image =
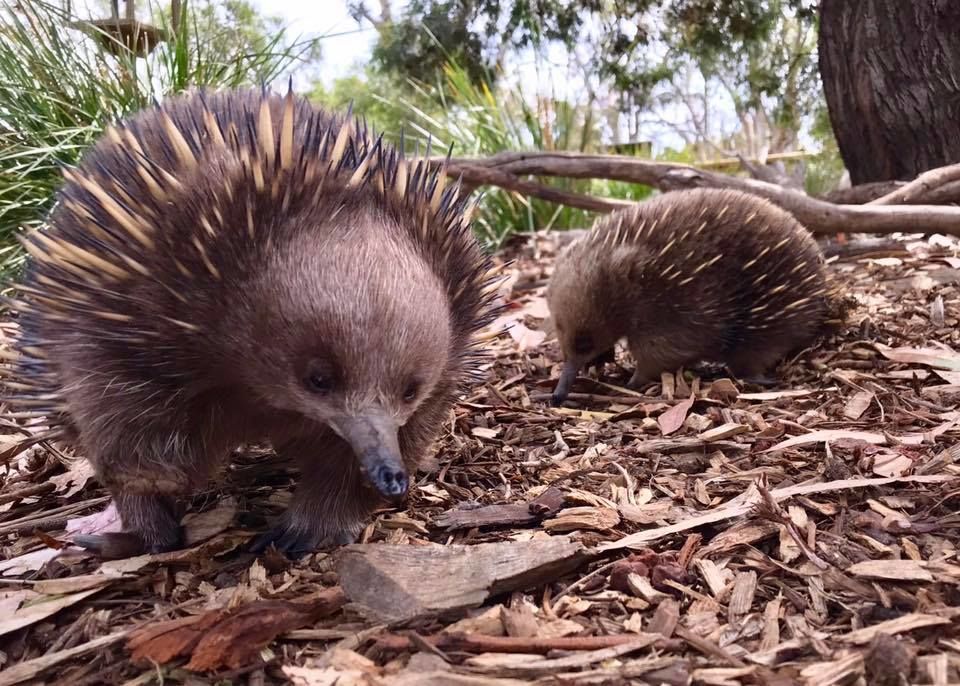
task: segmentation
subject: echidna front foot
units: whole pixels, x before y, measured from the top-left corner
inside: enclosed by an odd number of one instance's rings
[[[325,528],[300,527],[289,518],[285,517],[283,521],[268,531],[256,537],[249,547],[250,551],[257,554],[264,552],[272,545],[290,559],[298,559],[315,552],[350,544],[356,541],[365,524],[362,520],[337,531],[329,531]]]
[[[359,461],[351,447],[342,439],[330,432],[318,435],[297,438],[277,447],[277,452],[295,460],[299,467],[300,477],[289,508],[274,528],[255,539],[251,546],[252,552],[260,553],[272,545],[293,559],[313,552],[355,542],[379,501],[378,494],[366,483],[359,466]]]
[[[72,540],[74,544],[90,551],[105,559],[121,559],[146,554],[154,554],[173,551],[182,547],[184,543],[184,533],[175,514],[175,502],[171,497],[156,495],[135,495],[123,494],[114,498],[123,527],[123,531],[94,534],[75,535]]]

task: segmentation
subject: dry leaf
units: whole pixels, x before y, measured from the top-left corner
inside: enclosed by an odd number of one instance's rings
[[[518,351],[527,351],[538,347],[543,343],[546,338],[546,333],[542,331],[536,331],[526,327],[522,322],[517,322],[508,330],[511,336],[517,344]]]
[[[792,437],[766,449],[761,452],[771,452],[801,445],[846,439],[854,441],[861,441],[876,445],[886,445],[888,441],[887,437],[881,434],[866,432],[836,429],[838,430],[820,430]],[[909,445],[920,445],[924,439],[921,435],[896,436],[897,441]]]
[[[859,391],[849,398],[844,408],[844,416],[854,421],[859,420],[863,414],[873,401],[874,397],[874,393],[867,391]]]
[[[57,485],[56,490],[59,496],[65,498],[69,498],[82,490],[88,481],[95,476],[93,468],[89,461],[83,458],[76,458],[69,463],[67,472],[49,478],[49,481]]]
[[[910,364],[924,364],[932,367],[956,371],[960,371],[960,355],[948,348],[914,348],[908,347],[892,348],[875,342],[874,346],[883,356],[892,361]]]
[[[5,560],[0,561],[0,576],[18,576],[37,571],[41,569],[45,563],[59,555],[60,551],[51,547],[46,547],[38,550]]]
[[[657,419],[662,435],[666,436],[678,430],[684,423],[687,414],[691,409],[695,401],[695,397],[692,394],[691,397],[679,403],[660,415]]]
[[[49,596],[40,594],[25,598],[19,607],[12,614],[6,613],[0,621],[0,636],[19,630],[45,619],[65,608],[75,604],[99,591],[99,587],[72,594],[66,595]]]

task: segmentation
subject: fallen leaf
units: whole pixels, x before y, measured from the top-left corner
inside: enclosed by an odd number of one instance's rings
[[[661,430],[662,435],[666,436],[678,430],[684,423],[687,414],[691,409],[695,401],[695,396],[691,395],[691,397],[675,405],[660,415],[657,420],[659,426]]]
[[[93,468],[89,461],[83,458],[75,458],[69,464],[68,471],[64,473],[49,478],[49,481],[56,484],[58,496],[65,498],[69,498],[82,490],[88,481],[95,476]]]
[[[912,470],[915,464],[915,461],[899,453],[884,452],[873,456],[873,460],[872,471],[878,475],[887,477],[900,476],[906,474]]]
[[[844,416],[853,421],[859,420],[863,414],[873,401],[874,397],[873,393],[869,391],[859,391],[848,399],[843,412]]]
[[[74,593],[90,589],[102,587],[120,578],[103,574],[89,574],[79,576],[56,579],[37,580],[33,586],[35,591],[49,595]]]
[[[906,347],[892,348],[875,342],[874,346],[883,356],[892,361],[911,364],[923,364],[932,367],[956,371],[960,371],[960,355],[949,348],[916,348]]]
[[[63,609],[75,604],[99,591],[99,587],[73,594],[49,596],[40,594],[26,600],[11,614],[6,614],[0,621],[0,636],[17,631],[49,617]]]
[[[876,433],[836,429],[838,430],[820,430],[792,437],[766,449],[760,452],[771,452],[801,445],[846,439],[877,445],[886,445],[888,441],[886,436]],[[920,445],[923,440],[922,434],[915,436],[897,436],[896,440],[909,445]]]
[[[290,678],[292,683],[298,686],[378,686],[385,683],[378,678],[381,670],[373,661],[353,651],[343,648],[335,647],[304,667],[283,666],[283,671]]]
[[[536,331],[526,327],[522,322],[518,322],[509,328],[509,332],[511,336],[517,344],[518,351],[526,351],[538,347],[543,343],[546,338],[546,333],[542,331]]]
[[[31,572],[40,570],[44,564],[58,555],[60,551],[53,548],[45,547],[4,561],[0,561],[0,576],[19,576]]]

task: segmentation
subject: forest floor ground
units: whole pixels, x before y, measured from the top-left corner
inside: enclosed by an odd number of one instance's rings
[[[954,241],[919,238],[830,262],[856,304],[846,327],[780,368],[780,383],[772,389],[741,388],[728,379],[669,374],[640,392],[626,390],[629,364],[583,375],[565,408],[552,408],[547,400],[558,371],[558,346],[542,330],[547,312],[543,291],[558,247],[556,234],[519,239],[504,251],[509,278],[500,290],[510,306],[497,326],[515,324],[510,332],[490,341],[495,357],[489,380],[462,403],[437,448],[434,471],[419,476],[405,510],[378,513],[355,546],[290,562],[272,551],[255,558],[244,546],[282,510],[296,481],[292,468],[251,450],[237,455],[224,483],[195,498],[185,522],[190,546],[175,553],[104,562],[62,546],[72,532],[111,525],[107,499],[84,460],[45,445],[16,452],[17,433],[6,427],[0,494],[0,684],[290,683],[311,685],[484,684],[874,684],[960,684],[960,560],[956,559],[960,482],[960,251]]]

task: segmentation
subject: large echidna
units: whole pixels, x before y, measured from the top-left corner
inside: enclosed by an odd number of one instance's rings
[[[85,453],[118,505],[125,532],[76,540],[108,556],[173,549],[181,544],[177,498],[202,486],[238,444],[267,442],[299,463],[301,474],[293,502],[279,525],[258,543],[297,553],[354,539],[374,506],[406,495],[408,479],[446,419],[457,394],[479,373],[480,352],[474,334],[489,319],[488,262],[469,229],[471,204],[426,158],[409,161],[355,119],[322,112],[301,98],[248,90],[174,97],[111,128],[67,177],[47,227],[25,238],[31,259],[18,302],[20,332],[8,393],[12,407],[42,413]]]
[[[767,371],[785,355],[810,343],[822,328],[827,310],[825,271],[820,249],[808,231],[789,213],[756,196],[731,190],[701,189],[669,193],[604,217],[582,238],[569,245],[558,260],[548,288],[548,303],[565,362],[554,396],[554,403],[564,400],[581,367],[611,352],[618,339],[625,338],[637,368],[629,384],[635,386],[662,372],[700,361],[720,362],[747,381],[770,382]]]

